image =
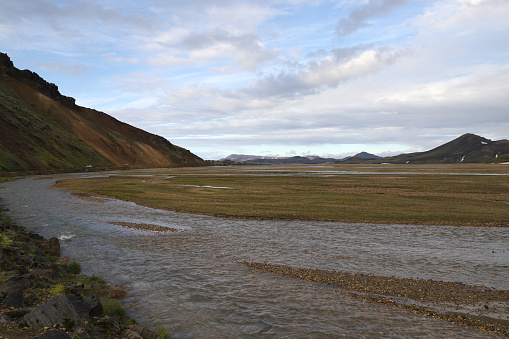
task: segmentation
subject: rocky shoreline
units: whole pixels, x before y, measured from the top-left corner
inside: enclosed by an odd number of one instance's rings
[[[509,336],[509,291],[477,286],[466,285],[462,283],[380,276],[368,274],[312,269],[252,262],[241,262],[246,266],[295,278],[329,285],[337,287],[337,292],[355,297],[364,298],[375,302],[395,305],[413,312],[443,319],[455,323],[474,326],[483,331]]]
[[[163,329],[158,329],[157,333],[136,324],[135,320],[125,315],[125,311],[118,301],[127,294],[120,286],[109,286],[100,277],[80,275],[81,265],[76,262],[70,262],[68,258],[60,257],[60,244],[57,238],[46,239],[17,225],[3,214],[4,210],[0,206],[0,339],[9,338],[14,339],[37,338],[123,338],[127,339],[144,338],[170,338]]]

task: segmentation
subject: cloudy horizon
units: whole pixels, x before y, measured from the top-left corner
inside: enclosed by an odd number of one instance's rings
[[[474,133],[493,140],[507,139],[509,128],[509,2],[505,0],[345,0],[341,1],[265,0],[186,0],[150,0],[141,2],[130,0],[0,0],[0,51],[8,54],[16,67],[32,70],[48,81],[57,84],[62,94],[74,97],[78,105],[100,110],[122,121],[164,137],[206,159],[220,159],[232,154],[249,154],[269,156],[315,155],[340,158],[364,151],[384,156],[431,149],[466,133]]]

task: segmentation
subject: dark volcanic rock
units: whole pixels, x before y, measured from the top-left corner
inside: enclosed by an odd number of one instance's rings
[[[12,307],[19,308],[24,307],[23,285],[13,285],[8,287],[3,291],[6,295],[5,300],[4,298],[3,304],[8,307]]]
[[[22,288],[33,287],[37,285],[36,277],[35,275],[31,273],[26,273],[28,274],[19,275],[11,278],[7,280],[4,284],[0,286],[0,290],[3,290],[3,288],[14,286],[21,286]]]
[[[50,299],[45,303],[36,308],[24,317],[27,324],[32,327],[40,329],[46,327],[52,328],[54,325],[63,326],[64,322],[66,318],[75,323],[73,324],[80,324],[82,322],[77,312],[72,303],[66,295],[58,295]]]
[[[84,319],[88,319],[92,317],[97,317],[103,315],[103,307],[97,295],[93,294],[88,296],[86,300],[84,301],[80,299],[74,295],[68,295],[67,297],[80,317]]]
[[[60,243],[58,238],[53,237],[43,242],[42,246],[42,250],[48,253],[57,257],[60,257]]]
[[[8,307],[12,307],[19,308],[24,307],[24,298],[23,289],[29,287],[34,287],[39,285],[40,283],[36,280],[36,276],[30,273],[29,274],[21,275],[13,277],[7,280],[4,284],[0,286],[0,299],[3,298],[3,304]]]
[[[93,295],[89,295],[84,302],[84,303],[88,309],[88,316],[91,317],[97,317],[102,315],[103,313],[103,307],[98,296],[94,294]]]
[[[12,322],[12,320],[8,315],[4,314],[0,314],[0,323],[8,323]]]

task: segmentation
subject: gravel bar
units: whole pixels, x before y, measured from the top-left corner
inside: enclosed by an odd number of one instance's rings
[[[337,287],[337,292],[352,296],[368,299],[375,302],[390,304],[406,309],[415,313],[421,313],[429,316],[436,317],[455,323],[475,326],[484,331],[488,331],[509,336],[509,291],[490,288],[482,286],[472,286],[457,282],[450,282],[382,276],[367,274],[304,268],[253,262],[242,262],[245,266],[271,272],[286,276],[329,285]]]
[[[124,222],[108,221],[108,223],[126,228],[141,230],[145,231],[162,232],[175,232],[182,231],[182,230],[174,228],[167,227],[153,224],[135,223],[131,222]]]

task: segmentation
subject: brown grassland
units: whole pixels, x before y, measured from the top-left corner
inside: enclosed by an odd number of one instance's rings
[[[111,176],[76,179],[59,179],[54,188],[70,190],[84,198],[93,196],[108,197],[131,201],[141,205],[180,212],[239,218],[293,220],[310,220],[392,224],[492,226],[509,227],[509,165],[497,164],[458,164],[452,165],[288,165],[179,168],[135,170],[110,172]]]

